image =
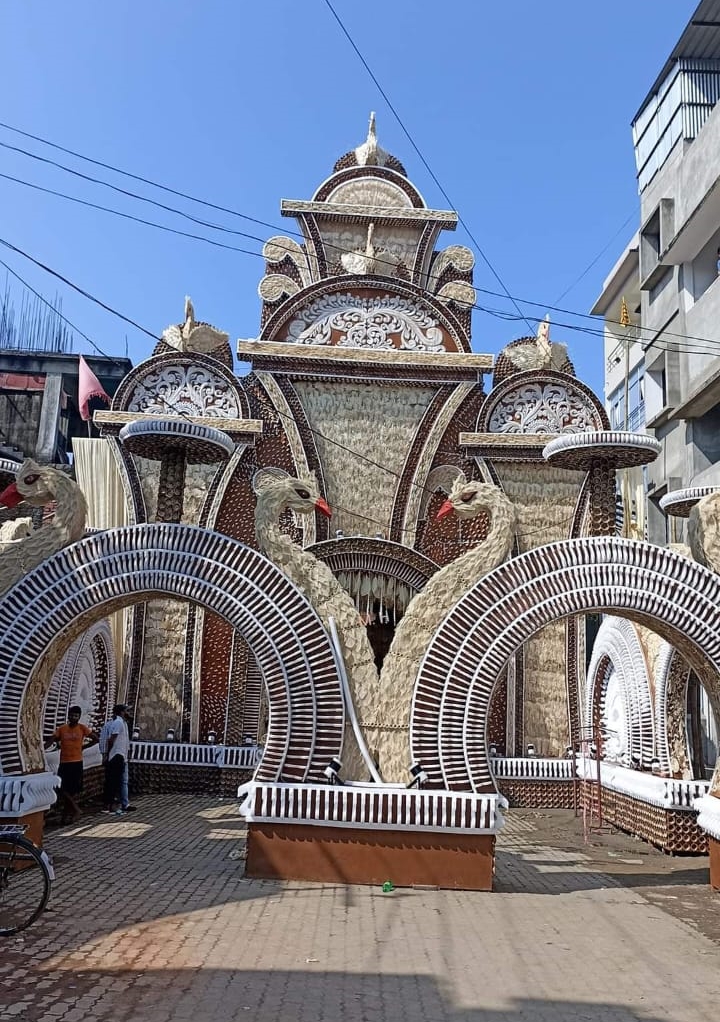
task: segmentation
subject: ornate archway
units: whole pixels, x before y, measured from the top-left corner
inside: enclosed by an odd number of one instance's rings
[[[108,709],[114,701],[117,687],[117,674],[115,650],[109,622],[104,619],[94,624],[69,647],[55,671],[46,701],[44,717],[44,732],[49,733],[65,721],[68,707],[73,703],[81,705],[86,722],[98,729],[106,718]]]
[[[4,635],[0,656],[0,772],[13,773],[42,769],[41,725],[42,711],[54,671],[66,650],[83,631],[112,611],[158,595],[191,602],[214,612],[242,633],[262,669],[270,699],[270,719],[265,753],[256,773],[259,780],[319,780],[330,758],[341,753],[344,710],[334,654],[323,626],[309,603],[278,568],[256,551],[221,534],[194,527],[170,524],[146,524],[99,532],[59,552],[30,573],[0,600],[0,634]]]
[[[598,719],[604,729],[603,746],[606,752],[616,751],[629,765],[634,756],[642,767],[650,767],[655,751],[653,709],[646,662],[636,631],[631,622],[623,618],[608,617],[603,622],[597,634],[587,675],[588,679],[585,719],[585,727],[591,727]],[[611,721],[613,701],[617,710],[617,721]],[[617,735],[608,732],[616,729]]]
[[[456,605],[436,634],[426,654],[418,676],[413,699],[411,731],[412,755],[422,764],[433,784],[457,790],[495,791],[488,763],[485,731],[490,697],[499,673],[521,643],[550,622],[588,611],[604,611],[645,624],[679,649],[712,694],[720,691],[720,576],[668,549],[612,536],[557,542],[528,552],[504,564],[479,581]]]

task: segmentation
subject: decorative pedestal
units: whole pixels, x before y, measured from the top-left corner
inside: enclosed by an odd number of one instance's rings
[[[419,885],[446,889],[491,890],[494,867],[495,836],[503,821],[497,809],[505,804],[501,796],[465,794],[446,791],[418,791],[379,785],[348,785],[337,787],[316,785],[254,784],[247,785],[248,798],[240,810],[249,822],[246,875],[257,878],[305,880],[333,883],[380,885],[389,880],[397,887]]]
[[[709,881],[712,888],[720,891],[720,798],[714,795],[707,794],[695,800],[694,806],[698,813],[698,824],[707,834],[710,873]]]
[[[475,836],[451,833],[447,834],[286,824],[253,824],[249,827],[246,875],[255,878],[304,880],[330,883],[380,885],[390,879],[395,887],[430,886],[448,889],[491,891],[493,879],[495,835]]]
[[[710,886],[716,890],[720,891],[720,840],[716,838],[708,836],[708,848],[710,864]]]

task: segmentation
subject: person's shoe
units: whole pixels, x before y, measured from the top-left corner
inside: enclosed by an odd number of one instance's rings
[[[126,811],[126,810],[121,807],[114,811],[114,815],[121,816],[125,815]]]
[[[128,805],[123,807],[123,811],[127,813],[127,812],[131,812],[136,811],[137,807],[133,805]]]
[[[101,813],[104,814],[110,814],[114,811],[111,808],[105,807],[101,809]]]

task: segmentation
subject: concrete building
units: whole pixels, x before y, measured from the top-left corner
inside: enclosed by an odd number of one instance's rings
[[[0,349],[0,442],[15,459],[30,456],[43,463],[67,464],[74,436],[88,437],[88,423],[82,421],[79,410],[78,389],[79,357],[69,352]],[[113,395],[119,383],[133,366],[129,359],[100,356],[86,356],[86,361],[109,395]]]
[[[720,284],[717,277],[720,252],[720,77],[720,0],[702,0],[633,119],[632,126],[640,196],[640,232],[619,259],[592,311],[606,316],[606,397],[613,426],[624,424],[625,371],[630,370],[629,429],[642,429],[643,423],[663,443],[662,455],[647,470],[647,536],[656,543],[680,538],[681,521],[668,523],[658,504],[663,495],[678,488],[720,483]],[[632,325],[626,332],[618,325],[621,294],[626,295]],[[629,344],[629,359],[622,349]]]

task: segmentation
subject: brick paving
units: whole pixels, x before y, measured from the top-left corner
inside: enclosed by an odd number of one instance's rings
[[[665,863],[680,863],[646,850],[633,856],[600,838],[588,847],[560,839],[547,824],[559,820],[557,834],[569,833],[578,823],[561,815],[513,812],[499,842],[497,889],[493,894],[408,890],[383,894],[379,889],[245,880],[241,857],[244,833],[234,802],[166,795],[143,798],[138,812],[123,818],[92,816],[73,827],[49,831],[47,841],[58,874],[49,912],[21,938],[0,942],[0,1018],[35,1022],[182,1022],[236,1022],[405,1022],[708,1022],[717,1019],[720,990],[720,945],[665,907],[684,900],[688,869],[682,870],[679,888]],[[694,883],[694,905],[718,910],[720,896]],[[704,861],[689,860],[699,872]]]

